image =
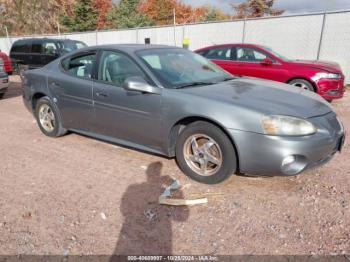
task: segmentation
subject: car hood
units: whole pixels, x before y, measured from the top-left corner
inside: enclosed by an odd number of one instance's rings
[[[290,62],[291,64],[298,65],[302,66],[315,68],[323,70],[328,72],[337,73],[342,73],[341,68],[339,64],[334,62],[317,60],[298,60]]]
[[[228,103],[245,108],[248,110],[254,110],[263,114],[272,115],[285,115],[303,118],[308,118],[323,115],[333,111],[329,103],[318,95],[309,91],[301,89],[285,84],[277,82],[264,80],[253,78],[237,78],[237,79],[213,85],[195,87],[183,89],[181,90],[185,93],[221,102]]]

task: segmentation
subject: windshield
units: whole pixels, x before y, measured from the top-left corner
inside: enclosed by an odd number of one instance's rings
[[[76,50],[86,47],[88,46],[84,43],[79,41],[63,41],[58,43],[60,49],[63,54],[69,53]]]
[[[192,52],[182,49],[172,49],[150,49],[137,52],[137,54],[142,60],[158,78],[166,88],[177,88],[198,85],[212,84],[232,79],[232,75],[222,69],[208,60],[201,56]]]
[[[262,48],[271,53],[275,56],[285,61],[292,61],[296,59],[289,58],[276,52],[272,49],[268,47],[264,46],[262,46]]]

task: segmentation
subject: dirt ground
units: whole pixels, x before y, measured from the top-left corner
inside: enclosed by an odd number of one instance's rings
[[[232,254],[304,254],[323,255],[350,254],[350,150],[348,142],[342,154],[337,156],[327,165],[295,177],[254,178],[234,176],[222,184],[214,186],[201,185],[185,177],[172,160],[128,149],[75,134],[70,134],[58,139],[46,138],[40,131],[31,115],[24,107],[20,95],[22,85],[18,82],[13,82],[4,99],[0,101],[0,255],[35,254],[75,255],[90,254],[174,254],[180,255],[199,254],[227,255]],[[209,204],[187,208],[159,206],[157,200],[165,185],[169,185],[173,179],[179,179],[184,186],[179,194],[189,198],[208,197]],[[345,99],[333,103],[348,131],[350,128],[350,93],[346,92]]]

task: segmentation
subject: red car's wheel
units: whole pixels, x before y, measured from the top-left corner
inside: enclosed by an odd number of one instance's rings
[[[291,81],[290,80],[289,84],[297,87],[302,89],[310,91],[315,92],[315,90],[313,86],[309,81],[302,79],[295,79]]]

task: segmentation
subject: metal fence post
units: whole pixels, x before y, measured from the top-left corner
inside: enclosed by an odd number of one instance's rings
[[[325,26],[327,13],[325,12],[324,11],[323,18],[321,32],[320,37],[318,49],[317,54],[317,60],[321,59],[320,58],[320,56],[322,45],[324,32],[324,28]]]
[[[138,38],[139,40],[139,29],[137,26],[136,31],[136,41],[137,45],[139,42]]]
[[[98,30],[96,30],[95,33],[95,41],[97,47],[98,44]]]
[[[246,31],[246,24],[247,20],[245,16],[244,21],[243,27],[242,38],[242,43],[246,42],[245,41]]]

